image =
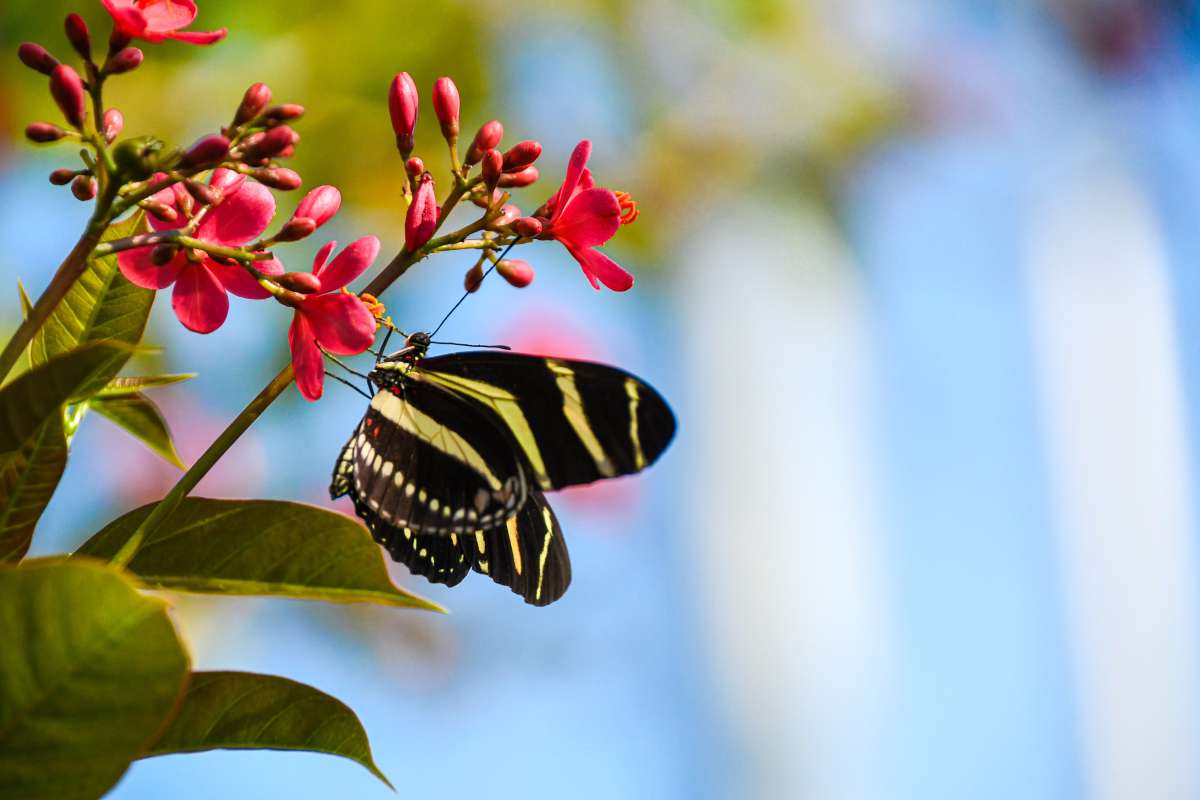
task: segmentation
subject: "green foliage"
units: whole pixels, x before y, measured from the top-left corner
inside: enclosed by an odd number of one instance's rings
[[[88,266],[32,340],[29,352],[32,366],[36,367],[87,342],[106,340],[136,345],[141,341],[156,292],[133,285],[121,273],[117,264],[117,254],[106,257],[89,260]],[[132,354],[131,350],[115,353],[111,361],[80,393],[85,396],[100,390],[118,373]],[[107,241],[123,238],[148,230],[142,213],[138,213],[126,220],[109,227],[102,240]]]
[[[178,454],[166,422],[156,405],[144,394],[140,392],[124,396],[95,397],[89,402],[90,408],[118,425],[141,441],[154,452],[179,469],[186,469]]]
[[[161,387],[189,380],[197,376],[193,373],[185,374],[165,374],[150,376],[117,377],[113,379],[95,395],[98,397],[119,397],[137,394],[145,389]]]
[[[50,499],[64,471],[67,458],[67,446],[61,415],[51,415],[19,449],[0,454],[0,561],[19,561],[28,550],[37,522]]]
[[[0,390],[0,453],[5,453],[19,448],[34,435],[41,425],[53,415],[59,414],[63,405],[83,399],[89,387],[95,385],[97,378],[106,374],[116,360],[133,352],[133,347],[116,342],[98,341],[85,344],[68,353],[54,356],[44,363],[17,378]]]
[[[311,751],[341,756],[356,761],[390,787],[390,783],[374,762],[366,733],[354,712],[340,701],[314,688],[282,677],[240,672],[195,672],[192,676],[177,715],[144,755],[151,756],[219,749],[263,749]]]
[[[250,501],[189,498],[145,541],[127,567],[150,586],[191,592],[238,595],[272,595],[339,602],[365,602],[442,611],[436,604],[394,586],[388,578],[382,554],[362,525],[347,516],[316,507],[290,502],[255,500]],[[78,553],[107,559],[116,553],[154,506],[147,505],[122,516],[88,540]]]
[[[19,567],[0,568],[0,686],[0,797],[30,799],[96,798],[112,786],[166,722],[184,686],[189,660],[175,633],[163,602],[144,595],[121,572],[84,560],[31,562]]]

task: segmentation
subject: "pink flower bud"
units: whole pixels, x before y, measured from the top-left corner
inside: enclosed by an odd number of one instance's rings
[[[405,163],[406,172],[411,176],[416,177],[424,173],[425,171],[423,160],[418,157],[410,157]]]
[[[133,39],[129,34],[122,30],[120,26],[115,26],[111,34],[109,41],[109,54],[112,55],[127,47]]]
[[[190,179],[183,182],[182,186],[182,194],[202,205],[214,206],[220,204],[224,197],[224,192],[220,189],[209,184]],[[191,209],[184,209],[190,213]],[[184,202],[180,202],[181,208]],[[179,187],[180,183],[174,186]]]
[[[426,172],[421,178],[413,201],[408,210],[405,222],[405,247],[408,252],[414,252],[428,242],[436,229],[438,218],[438,210],[432,176]]]
[[[161,221],[170,223],[178,220],[179,215],[174,207],[165,203],[151,199],[147,199],[140,202],[139,206],[143,208],[146,212],[152,215]]]
[[[505,259],[497,263],[496,268],[498,273],[511,285],[518,288],[523,288],[529,285],[534,280],[534,272],[532,267],[528,262],[518,259]]]
[[[402,158],[407,158],[414,146],[413,136],[418,116],[419,98],[416,86],[411,76],[406,71],[395,76],[389,90],[389,111],[398,149]]]
[[[497,147],[502,139],[504,130],[502,124],[497,120],[491,120],[483,125],[478,131],[467,153],[464,163],[468,166],[478,163],[486,152]]]
[[[281,104],[268,109],[262,114],[268,124],[275,124],[299,118],[306,112],[304,106],[297,104]]]
[[[543,229],[543,225],[537,218],[531,217],[523,217],[516,220],[512,223],[512,227],[515,232],[522,237],[527,238],[531,238],[535,237],[541,233]]]
[[[499,215],[492,221],[491,225],[495,227],[507,226],[521,216],[521,210],[515,205],[510,203],[503,206]]]
[[[309,191],[299,204],[293,215],[292,220],[308,219],[314,223],[314,230],[324,224],[336,214],[340,208],[341,196],[338,189],[329,185],[321,185]]]
[[[506,173],[500,176],[498,186],[506,188],[517,188],[529,186],[538,180],[540,174],[536,166],[530,166],[514,173]]]
[[[91,61],[91,42],[88,28],[84,20],[78,14],[72,13],[66,17],[64,25],[66,36],[78,54],[86,61]]]
[[[311,294],[321,291],[321,284],[319,278],[311,272],[287,272],[281,275],[274,276],[273,280],[285,289],[302,294]]]
[[[287,242],[298,241],[308,237],[317,229],[317,225],[312,219],[301,217],[290,219],[273,238],[276,242]]]
[[[299,141],[300,137],[293,129],[286,125],[279,125],[263,133],[248,138],[243,150],[244,158],[249,162],[255,162],[279,156],[289,147],[293,146]]]
[[[464,290],[469,293],[473,293],[478,290],[484,277],[484,272],[480,263],[475,263],[466,273],[464,277]]]
[[[505,172],[519,172],[535,162],[542,152],[542,146],[538,141],[526,140],[515,145],[504,154],[503,168]]]
[[[140,66],[144,58],[143,51],[135,47],[125,47],[109,58],[105,66],[105,73],[112,75],[129,72]]]
[[[184,169],[192,169],[210,166],[220,162],[225,158],[229,151],[230,143],[229,139],[224,136],[216,134],[210,134],[199,139],[184,153],[179,162],[179,166]]]
[[[256,118],[269,104],[272,94],[270,88],[264,83],[255,83],[247,89],[233,119],[233,126],[239,126]]]
[[[433,106],[440,125],[443,136],[449,141],[457,139],[459,132],[460,98],[458,90],[452,79],[448,77],[440,77],[435,83],[433,91]]]
[[[95,180],[89,175],[79,175],[71,182],[71,188],[72,192],[77,199],[81,201],[88,201],[94,198],[97,193],[97,185]]]
[[[498,150],[492,149],[484,154],[481,167],[483,180],[490,191],[495,189],[501,177],[503,158]]]
[[[18,47],[18,56],[23,63],[30,68],[49,76],[59,64],[58,60],[43,47],[35,43],[25,42]]]
[[[192,217],[196,207],[197,201],[196,197],[186,188],[186,182],[173,184],[170,188],[175,200],[175,207],[186,217]],[[202,205],[204,201],[200,201]]]
[[[79,75],[71,66],[60,63],[51,73],[50,86],[51,93],[67,121],[76,128],[82,127],[86,114],[86,101],[85,92]]]
[[[158,266],[164,266],[171,262],[179,251],[176,245],[168,243],[160,243],[151,250],[150,257],[151,262]]]
[[[33,142],[42,143],[46,143],[58,141],[67,135],[66,131],[52,124],[39,122],[30,124],[26,127],[25,132],[26,137]]]
[[[278,167],[253,170],[250,174],[261,183],[269,187],[285,191],[293,190],[302,186],[302,180],[298,173],[290,169]]]
[[[102,131],[107,143],[112,143],[122,131],[124,126],[124,120],[122,112],[115,108],[106,110],[103,118]]]
[[[50,183],[57,186],[62,186],[68,184],[79,174],[74,170],[66,168],[60,168],[51,172],[49,176]]]

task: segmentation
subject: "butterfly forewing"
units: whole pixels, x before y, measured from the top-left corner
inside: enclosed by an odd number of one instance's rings
[[[556,489],[640,471],[655,461],[674,435],[675,421],[670,409],[652,386],[621,370],[596,363],[504,353],[456,353],[422,360],[413,374],[420,382],[434,384],[465,397],[502,421],[541,490]]]
[[[475,407],[445,390],[415,382],[377,391],[351,443],[353,469],[341,478],[350,482],[359,501],[391,527],[416,533],[450,534],[499,526],[524,503],[528,488],[521,462],[501,428]]]

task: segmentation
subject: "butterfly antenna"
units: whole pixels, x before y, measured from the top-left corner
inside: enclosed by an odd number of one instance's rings
[[[334,355],[324,348],[318,345],[319,348],[326,357],[339,366],[347,372],[353,375],[364,379],[369,380],[369,376],[358,371],[352,368],[343,362]]]
[[[358,386],[336,374],[327,370],[323,374],[349,387],[370,401],[373,397],[364,391]]]
[[[439,340],[435,341],[431,340],[430,344],[487,349],[511,350],[511,346],[499,344],[479,344],[444,341]]]
[[[466,291],[460,299],[453,306],[430,335],[431,340],[433,338],[450,317],[473,291]],[[482,282],[495,268],[497,263],[505,257],[511,249],[515,246],[516,241],[507,246],[496,260],[485,272],[475,287],[476,290]]]

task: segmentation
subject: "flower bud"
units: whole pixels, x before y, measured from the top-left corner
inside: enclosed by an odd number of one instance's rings
[[[224,192],[219,188],[202,182],[189,179],[184,181],[182,185],[185,194],[200,204],[210,206],[220,204],[224,197]]]
[[[111,33],[109,41],[109,56],[115,54],[129,46],[132,38],[117,25]]]
[[[464,163],[468,166],[478,163],[483,156],[488,150],[496,148],[499,144],[503,136],[503,125],[497,120],[491,120],[483,125],[478,131],[467,153]]]
[[[423,160],[418,157],[410,157],[405,163],[406,172],[411,176],[416,177],[424,173],[425,171]]]
[[[508,203],[502,207],[499,215],[491,221],[491,226],[496,227],[506,226],[510,224],[521,216],[521,210],[514,204]]]
[[[408,252],[414,252],[428,242],[436,229],[439,211],[436,200],[432,175],[425,173],[421,178],[412,203],[407,211],[405,223],[405,247]]]
[[[464,277],[464,290],[469,293],[473,293],[478,290],[484,277],[484,272],[481,263],[477,262],[466,273]]]
[[[272,94],[270,88],[264,83],[255,83],[247,89],[237,110],[233,122],[234,127],[242,125],[256,118],[269,104]]]
[[[81,78],[73,68],[64,64],[60,64],[51,71],[50,88],[52,96],[69,123],[77,128],[82,128],[86,113],[86,98]]]
[[[174,198],[176,209],[180,211],[182,215],[189,218],[193,216],[197,203],[197,199],[186,187],[183,183],[176,183],[171,185],[170,190]]]
[[[179,162],[179,167],[183,169],[192,169],[211,166],[223,160],[229,152],[230,140],[224,136],[216,134],[210,134],[199,139],[184,153]]]
[[[298,308],[303,305],[305,298],[303,294],[294,291],[284,290],[282,293],[273,295],[274,299],[278,302],[288,307],[294,308]]]
[[[276,242],[287,242],[298,241],[311,235],[318,228],[313,219],[301,217],[291,219],[281,228],[279,232],[272,237]]]
[[[261,183],[269,187],[285,191],[293,190],[302,186],[302,178],[294,170],[278,167],[252,170],[250,174]]]
[[[448,141],[456,140],[459,134],[460,97],[457,88],[452,79],[448,77],[440,77],[435,83],[433,91],[433,104],[436,115],[439,121],[443,137]]]
[[[481,167],[483,180],[490,191],[495,189],[502,174],[502,163],[503,159],[499,151],[492,149],[484,154]]]
[[[402,158],[407,158],[413,149],[414,143],[413,136],[418,116],[419,98],[415,83],[406,71],[395,76],[389,90],[389,109],[392,125],[396,138],[396,144]]]
[[[125,47],[109,58],[105,66],[105,72],[110,75],[120,74],[132,71],[142,64],[144,57],[143,51],[135,47]]]
[[[274,125],[299,118],[305,114],[305,107],[298,104],[281,104],[270,108],[263,112],[264,121],[269,125]]]
[[[512,223],[513,230],[520,236],[526,238],[531,238],[535,237],[541,233],[543,229],[543,225],[537,218],[531,217],[523,217],[516,220]]]
[[[161,243],[153,247],[150,254],[150,259],[152,263],[160,267],[169,264],[175,257],[179,249],[177,245],[169,243]]]
[[[97,185],[95,180],[89,175],[79,175],[71,182],[71,188],[72,192],[77,199],[81,201],[88,201],[94,198],[97,193]]]
[[[43,47],[35,43],[25,42],[18,47],[18,56],[23,63],[30,68],[49,76],[59,64],[58,60]]]
[[[57,141],[68,135],[66,131],[52,124],[39,122],[30,124],[26,127],[25,132],[26,137],[33,142],[42,143],[48,143]]]
[[[277,276],[273,276],[273,280],[282,287],[288,290],[302,294],[312,294],[321,290],[321,284],[319,278],[310,272],[287,272]]]
[[[542,152],[542,146],[538,141],[526,140],[515,145],[504,154],[503,168],[505,172],[519,172],[535,162]]]
[[[255,162],[281,156],[285,150],[298,142],[300,137],[293,129],[286,125],[279,125],[253,137],[249,137],[242,151],[245,159],[250,162]]]
[[[506,173],[500,176],[498,186],[505,188],[517,188],[529,186],[538,180],[540,174],[536,166],[530,166],[514,173]]]
[[[151,136],[141,136],[123,140],[114,147],[112,153],[121,178],[127,181],[139,181],[150,177],[158,168],[163,145],[161,141]]]
[[[71,182],[79,173],[75,170],[64,168],[59,168],[51,172],[49,176],[50,183],[57,186],[62,186]]]
[[[111,144],[123,130],[124,124],[124,120],[122,112],[114,108],[106,111],[103,117],[102,126],[102,133],[107,143]]]
[[[534,280],[534,272],[532,267],[528,262],[518,259],[507,259],[497,262],[496,271],[511,285],[518,288],[523,288],[529,285]]]
[[[179,218],[179,214],[176,209],[172,206],[154,199],[148,198],[138,204],[141,208],[161,221],[169,223],[176,222]]]
[[[86,61],[91,62],[91,42],[88,28],[84,20],[78,14],[72,13],[66,17],[64,25],[66,36],[78,54]]]
[[[340,208],[341,196],[338,189],[329,185],[321,185],[309,191],[299,204],[291,219],[296,220],[306,219],[313,223],[313,230],[324,224],[336,214]]]

